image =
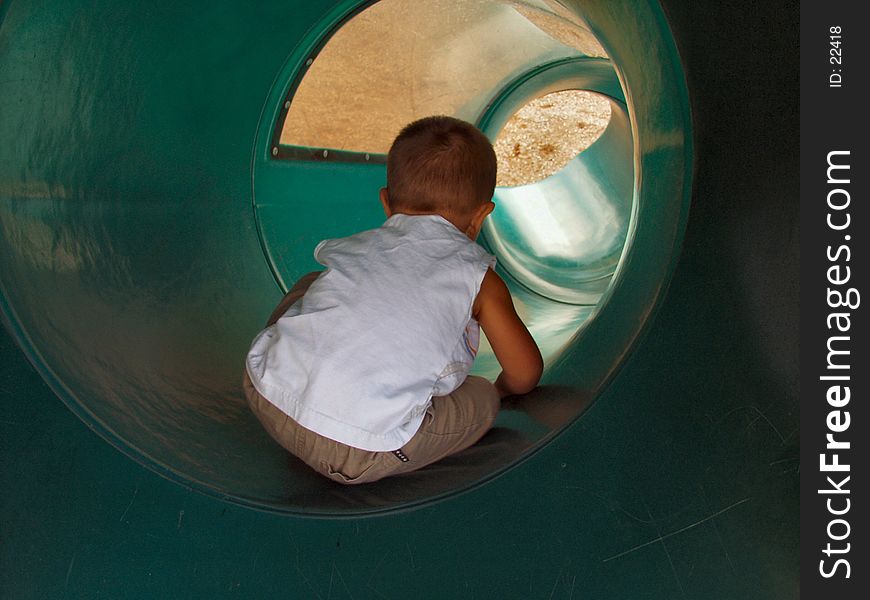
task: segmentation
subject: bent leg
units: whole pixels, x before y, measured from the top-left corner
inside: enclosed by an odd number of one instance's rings
[[[449,395],[434,397],[419,430],[414,436],[400,451],[401,457],[396,453],[389,453],[393,467],[388,469],[383,475],[391,475],[413,471],[419,469],[472,446],[491,428],[500,408],[500,397],[494,385],[482,377],[468,376],[462,385]]]
[[[247,372],[244,372],[243,389],[250,408],[272,438],[288,451],[295,454],[296,450],[296,424],[289,417],[260,394],[254,387]]]
[[[243,384],[246,398],[251,409],[271,437],[287,451],[298,458],[319,473],[334,481],[344,484],[358,484],[376,480],[382,476],[378,467],[388,458],[385,453],[372,452],[350,447],[315,433],[303,427],[271,403],[256,390],[245,371]]]

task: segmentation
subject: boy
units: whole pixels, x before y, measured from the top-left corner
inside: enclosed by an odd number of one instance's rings
[[[390,148],[387,161],[387,186],[379,191],[387,220],[380,228],[320,243],[313,254],[327,270],[305,276],[288,292],[252,345],[246,361],[245,390],[251,408],[275,440],[320,473],[342,484],[357,484],[412,471],[473,445],[492,426],[503,396],[530,392],[538,383],[543,367],[540,351],[514,309],[508,289],[492,268],[496,260],[474,242],[487,215],[495,208],[492,199],[496,178],[496,156],[487,138],[472,125],[448,116],[422,118],[405,127]],[[476,354],[480,324],[503,370],[494,385],[482,378],[467,375]]]

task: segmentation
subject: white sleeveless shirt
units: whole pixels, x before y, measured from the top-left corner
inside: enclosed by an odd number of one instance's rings
[[[495,264],[494,258],[441,216],[394,214],[381,227],[344,238],[322,241],[315,250],[315,259],[328,269],[313,282],[304,297],[254,339],[245,363],[253,385],[266,399],[307,429],[350,446],[371,451],[391,451],[401,448],[417,431],[433,396],[449,394],[464,381],[476,355],[480,331],[471,309],[487,269]]]

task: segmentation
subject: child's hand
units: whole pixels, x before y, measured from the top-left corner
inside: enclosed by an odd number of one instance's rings
[[[501,396],[526,393],[534,389],[540,379],[543,369],[543,361],[539,350],[534,340],[517,314],[507,287],[503,281],[491,268],[485,275],[473,308],[473,315],[482,328],[503,370],[497,379],[495,385]]]

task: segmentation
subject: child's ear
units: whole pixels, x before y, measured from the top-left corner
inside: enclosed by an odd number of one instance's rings
[[[387,186],[380,189],[379,195],[386,217],[388,218],[392,216],[393,212],[389,205],[388,192]]]
[[[476,239],[482,227],[482,224],[485,219],[495,208],[495,204],[490,201],[479,207],[473,216],[466,234],[473,239]]]
[[[482,224],[486,217],[494,211],[495,205],[491,200],[480,207],[477,212],[473,221],[477,227],[478,232],[482,226]]]

